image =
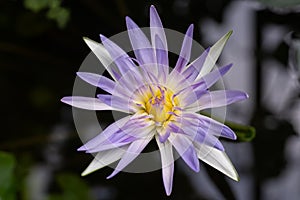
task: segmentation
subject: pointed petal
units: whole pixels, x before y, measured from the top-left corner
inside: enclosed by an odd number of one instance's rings
[[[87,72],[77,72],[77,75],[83,80],[92,85],[100,88],[112,94],[115,87],[115,82],[101,75],[96,74]]]
[[[239,177],[233,165],[228,157],[225,152],[220,151],[216,149],[205,145],[201,145],[195,144],[197,152],[198,157],[204,162],[218,170],[234,180],[237,181],[239,180]]]
[[[100,35],[101,40],[105,48],[109,53],[112,59],[116,64],[122,76],[123,75],[127,72],[127,71],[132,69],[136,66],[133,62],[131,58],[127,55],[127,53],[123,50],[116,44],[104,36],[102,35]]]
[[[166,193],[169,196],[171,194],[173,182],[174,166],[173,150],[172,147],[171,143],[168,141],[163,142],[165,143],[161,143],[159,138],[160,137],[156,136],[156,141],[158,145],[160,151],[162,166],[162,171],[163,181]]]
[[[156,43],[156,37],[158,37],[161,41],[162,45],[161,45],[160,49],[162,49],[166,52],[168,52],[167,41],[163,27],[162,23],[158,14],[154,6],[152,5],[150,8],[150,23],[151,41],[152,45],[154,48],[154,53],[156,54],[156,53],[155,50],[157,48]],[[159,71],[154,71],[151,73],[153,73],[157,76],[159,75]],[[157,62],[157,55],[156,55],[155,54],[155,59]]]
[[[95,148],[90,149],[86,152],[91,153],[92,153],[120,147],[133,142],[140,139],[144,139],[150,135],[154,130],[155,127],[153,123],[151,124],[147,123],[148,126],[139,126],[139,124],[133,124],[129,126],[126,126],[126,124],[113,134],[106,140],[100,145],[93,147]]]
[[[112,95],[100,94],[96,96],[98,97],[97,98],[104,103],[109,106],[113,108],[115,109],[113,110],[118,110],[127,113],[132,113],[136,111],[137,110],[133,107],[133,103],[129,99],[123,98],[116,96]]]
[[[105,68],[113,78],[114,80],[118,80],[118,78],[119,74],[113,70],[117,68],[113,62],[113,60],[103,45],[92,40],[86,37],[85,37],[83,38],[85,42],[96,56],[98,58]]]
[[[199,78],[203,77],[205,75],[211,71],[220,55],[227,41],[231,35],[232,33],[232,31],[230,31],[226,34],[211,47],[209,54],[202,68],[198,77]]]
[[[131,143],[127,150],[127,152],[123,155],[116,168],[111,175],[106,178],[109,179],[110,179],[122,170],[138,156],[150,141],[153,137],[153,134],[151,134],[148,138],[142,139],[137,140]]]
[[[190,118],[188,119],[193,120],[197,119],[199,124],[197,124],[195,125],[200,126],[204,128],[208,133],[218,137],[220,136],[226,138],[234,140],[237,138],[234,132],[227,126],[213,119],[203,115],[195,113],[185,113],[181,115],[183,116],[181,117]]]
[[[240,101],[248,98],[249,96],[245,93],[241,91],[229,90],[220,90],[218,91],[213,91],[208,93],[201,96],[202,97],[190,107],[187,107],[186,110],[196,112],[200,110],[206,109],[209,108],[214,108],[228,105],[238,101]]]
[[[99,134],[90,140],[85,144],[78,149],[78,151],[88,151],[86,150],[92,149],[98,146],[109,138],[114,134],[129,121],[131,116],[127,116],[123,118],[122,118],[115,122],[111,124]]]
[[[84,176],[89,174],[110,164],[118,160],[123,156],[126,151],[126,147],[125,149],[119,148],[115,149],[105,151],[98,153],[88,167],[83,171],[81,175]]]
[[[225,74],[230,70],[233,65],[234,64],[230,64],[226,65],[222,67],[218,68],[207,74],[199,80],[201,81],[199,82],[204,82],[206,86],[206,89],[210,88],[213,84],[214,84]]]
[[[115,110],[115,109],[111,107],[99,100],[100,99],[90,97],[74,96],[66,96],[68,97],[63,97],[61,100],[62,102],[78,108],[90,110]]]
[[[130,41],[136,57],[140,64],[150,64],[154,63],[153,50],[151,45],[148,39],[143,32],[130,17],[126,17],[126,23],[130,40]]]
[[[191,140],[189,140],[187,136],[178,134],[172,134],[169,136],[169,140],[175,148],[179,154],[190,168],[196,172],[199,172],[200,168],[199,165],[199,161],[193,144]]]
[[[220,79],[232,66],[232,64],[230,64],[216,69],[203,77],[197,82],[192,85],[192,89],[188,90],[188,89],[183,93],[182,93],[181,97],[182,105],[180,105],[184,108],[191,105],[195,102],[205,94],[208,94],[208,89]]]
[[[193,32],[194,26],[195,25],[191,24],[188,29],[185,35],[182,46],[179,57],[175,66],[174,70],[176,70],[179,72],[181,72],[188,62],[189,62],[190,58],[191,51],[193,38]]]
[[[156,59],[158,67],[158,77],[163,79],[161,80],[165,83],[169,68],[168,63],[168,53],[164,47],[164,46],[161,39],[156,35],[155,40]]]
[[[206,130],[207,129],[202,128],[200,124],[196,125],[198,126],[192,125],[188,126],[190,127],[185,127],[183,128],[184,132],[188,135],[191,140],[200,144],[205,144],[209,146],[213,147],[221,151],[223,151],[225,150],[222,144],[218,139],[218,138],[213,135]]]
[[[186,67],[186,68],[182,73],[186,80],[192,83],[197,77],[199,74],[207,57],[210,50],[210,48],[207,48],[201,55],[190,64]]]

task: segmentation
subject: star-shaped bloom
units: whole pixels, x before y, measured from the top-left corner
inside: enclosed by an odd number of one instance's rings
[[[199,114],[201,110],[225,106],[249,97],[245,92],[231,90],[221,90],[211,91],[210,88],[232,67],[232,63],[219,68],[213,69],[218,58],[225,44],[232,32],[226,34],[210,48],[206,49],[198,58],[190,62],[193,31],[193,25],[190,25],[185,35],[179,57],[176,64],[170,72],[169,67],[167,40],[161,21],[155,7],[150,6],[150,27],[151,41],[147,38],[141,29],[127,16],[126,23],[130,40],[136,58],[131,57],[115,43],[101,35],[101,44],[85,38],[86,43],[106,68],[113,80],[101,75],[85,72],[77,72],[78,76],[85,81],[105,91],[110,94],[98,94],[96,98],[76,96],[64,97],[61,101],[78,108],[93,110],[115,110],[128,113],[127,116],[111,124],[101,133],[78,149],[90,153],[97,153],[95,158],[83,173],[85,175],[119,160],[117,167],[108,178],[112,177],[122,170],[139,155],[152,139],[156,140],[161,157],[163,182],[167,195],[171,194],[173,181],[174,165],[173,147],[189,167],[197,173],[199,169],[199,159],[235,180],[238,180],[238,174],[227,156],[221,143],[218,138],[222,137],[235,140],[237,136],[229,127],[206,116]]]

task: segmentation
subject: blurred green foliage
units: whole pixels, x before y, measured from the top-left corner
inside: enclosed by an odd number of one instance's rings
[[[62,194],[54,194],[49,196],[48,200],[90,200],[92,199],[89,192],[89,188],[87,184],[79,177],[72,174],[61,174],[57,176],[57,182],[59,186],[62,190]]]
[[[226,121],[225,124],[226,125],[228,126],[236,133],[237,137],[237,141],[240,142],[248,142],[252,141],[255,137],[256,135],[256,131],[254,127],[246,125],[243,125],[231,122]]]
[[[62,1],[60,0],[24,0],[24,7],[36,13],[45,10],[47,10],[46,15],[47,18],[52,20],[56,21],[57,24],[59,28],[64,28],[67,24],[70,19],[70,10],[61,6]]]
[[[15,197],[16,191],[15,186],[14,181],[15,183],[14,175],[14,171],[16,163],[13,155],[5,152],[0,152],[0,200],[12,200],[16,199],[16,195]]]

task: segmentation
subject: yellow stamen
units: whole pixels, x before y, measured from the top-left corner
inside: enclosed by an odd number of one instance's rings
[[[158,86],[149,86],[149,88],[147,88],[147,90],[146,94],[143,99],[144,103],[145,112],[153,116],[152,120],[153,120],[157,123],[155,124],[162,126],[168,121],[173,117],[170,113],[171,112],[178,112],[174,110],[174,106],[178,106],[178,101],[176,97],[172,99],[173,95],[172,91],[166,88]]]

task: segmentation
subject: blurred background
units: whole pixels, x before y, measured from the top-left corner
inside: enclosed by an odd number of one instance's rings
[[[283,199],[296,200],[300,199],[300,88],[300,0],[254,0],[244,1],[222,0],[163,0],[159,1],[115,0],[111,1],[97,0],[5,0],[0,2],[0,80],[2,112],[0,143],[0,200],[69,200],[160,199],[240,199],[245,200],[258,199],[269,200]],[[125,16],[130,16],[139,26],[149,26],[149,8],[151,4],[155,5],[162,19],[164,27],[184,33],[191,22],[195,25],[194,39],[205,47],[211,45],[231,29],[234,31],[219,60],[220,65],[233,62],[234,66],[224,80],[227,88],[246,91],[250,96],[250,100],[229,106],[226,119],[234,122],[255,126],[257,136],[250,142],[225,142],[226,149],[240,176],[240,182],[234,182],[201,162],[201,171],[197,174],[188,169],[180,159],[176,162],[173,191],[169,198],[165,194],[160,171],[143,174],[135,174],[121,173],[112,179],[105,179],[113,170],[107,167],[85,177],[79,176],[93,158],[91,155],[76,151],[82,144],[76,132],[72,116],[72,108],[59,102],[62,97],[71,95],[76,73],[84,59],[90,51],[82,39],[83,35],[100,42],[99,33],[109,37],[126,30]],[[111,124],[111,118],[100,112],[102,123]]]

